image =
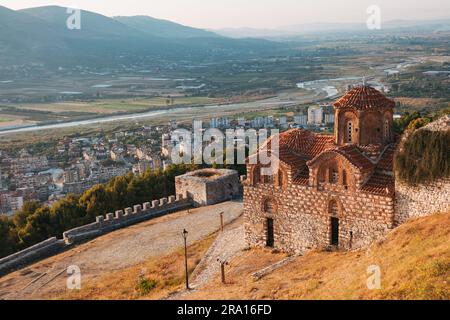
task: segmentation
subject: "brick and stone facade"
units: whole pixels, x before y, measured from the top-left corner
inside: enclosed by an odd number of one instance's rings
[[[201,170],[197,170],[175,178],[176,193],[184,195],[190,199],[194,206],[204,206],[211,205],[232,199],[240,195],[240,179],[237,171],[224,169],[205,169]]]
[[[392,160],[396,145],[392,128],[394,102],[369,86],[361,86],[350,91],[334,104],[336,121],[334,136],[322,135],[299,129],[293,129],[279,135],[278,171],[271,175],[263,175],[260,163],[251,159],[270,149],[272,140],[261,147],[257,154],[249,157],[247,166],[248,176],[244,184],[244,212],[246,240],[249,246],[263,247],[268,246],[292,253],[301,253],[312,248],[336,247],[346,249],[364,247],[394,227],[395,223],[394,197],[395,193]]]

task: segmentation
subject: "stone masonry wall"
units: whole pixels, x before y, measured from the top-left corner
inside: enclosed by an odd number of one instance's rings
[[[127,208],[123,210],[119,210],[114,213],[109,213],[104,216],[99,216],[96,218],[96,222],[67,231],[63,233],[64,240],[69,244],[72,244],[94,238],[106,233],[128,226],[166,214],[176,211],[184,209],[192,205],[188,198],[179,195],[178,197],[172,196],[152,201],[152,203],[147,202],[142,205],[136,205],[132,208]]]
[[[109,232],[128,226],[154,218],[187,208],[191,206],[191,200],[180,195],[152,201],[152,203],[145,203],[142,205],[136,205],[132,208],[127,208],[124,210],[119,210],[114,213],[109,213],[105,216],[97,216],[96,222],[67,231],[63,233],[63,241],[56,238],[52,238],[6,257],[0,259],[0,275],[11,271],[29,263],[40,260],[60,252],[70,246],[87,240],[95,238]]]
[[[175,178],[176,192],[178,194],[182,194],[192,200],[194,206],[206,206],[216,204],[225,201],[227,201],[241,194],[239,177],[238,172],[234,170],[218,169],[204,169],[188,173],[184,175]],[[210,177],[203,177],[199,175],[204,174],[217,174],[216,176]]]
[[[445,213],[450,211],[450,178],[445,179],[441,179],[431,183],[414,186],[396,182],[395,219],[396,224],[401,224],[412,218],[422,217],[440,212]]]
[[[12,269],[26,264],[32,261],[39,259],[43,259],[62,250],[65,245],[63,241],[56,238],[51,238],[21,251],[0,259],[0,276],[6,273]]]
[[[338,186],[324,186],[322,191],[310,186],[292,184],[290,180],[286,189],[276,187],[272,184],[259,184],[253,187],[246,182],[244,186],[244,221],[247,244],[253,247],[266,247],[267,235],[267,218],[272,218],[274,222],[274,248],[287,252],[297,254],[313,248],[322,248],[330,245],[331,237],[331,215],[329,211],[329,204],[333,199],[338,203],[339,232],[339,247],[346,248],[357,248],[366,246],[383,235],[394,226],[394,202],[392,196],[380,196],[361,192],[355,193]],[[274,213],[267,213],[264,209],[264,201],[270,199],[276,203]]]

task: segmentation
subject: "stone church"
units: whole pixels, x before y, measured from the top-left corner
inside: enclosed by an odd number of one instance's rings
[[[261,165],[247,163],[248,175],[244,183],[244,211],[246,242],[253,247],[272,247],[289,253],[301,253],[309,249],[333,247],[348,249],[366,246],[395,226],[393,156],[396,144],[392,127],[394,102],[372,87],[363,85],[349,91],[340,99],[334,103],[335,117],[334,135],[323,135],[300,129],[293,129],[279,134],[278,172],[269,176],[261,174]],[[262,146],[258,152],[265,151]],[[270,146],[270,139],[265,145]]]

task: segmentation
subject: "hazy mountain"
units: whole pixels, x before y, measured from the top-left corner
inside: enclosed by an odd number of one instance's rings
[[[237,39],[246,38],[265,38],[267,39],[272,38],[285,37],[295,35],[298,33],[286,31],[274,29],[266,29],[250,28],[244,27],[242,28],[227,28],[212,30],[218,34],[223,36]]]
[[[116,38],[124,37],[125,34],[129,37],[144,37],[146,35],[115,20],[97,13],[82,10],[80,18],[81,22],[80,26],[80,30],[75,29],[71,30],[67,27],[66,22],[71,14],[67,12],[67,8],[56,6],[45,6],[43,7],[31,8],[18,11],[47,22],[55,30],[66,37],[70,37],[88,39],[101,39],[109,37]]]
[[[14,11],[0,6],[0,65],[38,63],[55,66],[80,65],[107,66],[121,64],[129,64],[150,61],[157,59],[177,62],[181,60],[188,61],[199,61],[249,56],[256,54],[268,54],[272,49],[277,50],[282,45],[264,40],[238,40],[222,37],[208,31],[188,27],[167,21],[155,19],[148,17],[124,17],[112,18],[88,11],[81,11],[81,30],[71,30],[67,28],[66,21],[71,14],[64,8],[56,6],[47,6]]]
[[[412,33],[421,32],[442,32],[450,30],[450,19],[441,19],[437,20],[400,20],[388,21],[382,24],[382,30],[368,30],[365,23],[313,23],[285,26],[272,29],[238,28],[231,28],[211,30],[221,35],[234,38],[248,38],[281,39],[294,37],[302,35],[306,35],[326,33],[371,32],[408,32]]]
[[[28,61],[38,61],[43,57],[51,57],[53,52],[59,52],[67,50],[68,47],[63,38],[52,26],[43,20],[14,11],[4,7],[0,6],[0,62],[7,64]]]
[[[216,37],[220,36],[212,32],[201,29],[186,26],[166,20],[157,19],[147,16],[121,16],[117,17],[114,17],[115,20],[135,29],[148,34],[164,38],[183,38],[206,37]]]

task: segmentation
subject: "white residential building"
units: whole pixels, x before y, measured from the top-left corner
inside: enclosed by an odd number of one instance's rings
[[[335,122],[335,118],[334,114],[325,114],[325,124],[333,124]]]
[[[308,119],[307,115],[303,114],[299,115],[294,116],[294,122],[296,125],[305,126],[307,125]]]
[[[323,108],[320,106],[313,106],[308,108],[308,124],[311,125],[319,125],[323,123],[324,117]]]

